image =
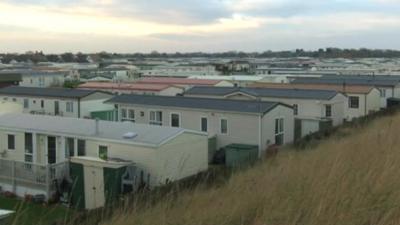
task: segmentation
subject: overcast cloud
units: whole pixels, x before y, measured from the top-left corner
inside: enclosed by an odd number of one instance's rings
[[[105,51],[118,52],[148,52],[152,50],[173,52],[178,51],[209,51],[207,52],[234,50],[253,51],[292,49],[297,48],[314,49],[322,47],[371,48],[387,48],[400,49],[400,43],[396,39],[400,34],[400,0],[233,0],[117,0],[22,0],[16,1],[0,0],[0,50],[8,52],[22,52],[30,50],[42,50],[46,52],[82,51],[89,52]]]

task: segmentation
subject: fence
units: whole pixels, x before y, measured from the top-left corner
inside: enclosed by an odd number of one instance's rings
[[[15,161],[0,159],[0,182],[8,184],[12,186],[14,194],[16,191],[17,187],[21,187],[39,189],[45,191],[49,197],[56,189],[56,184],[55,180],[59,181],[63,179],[68,176],[68,164],[65,162],[56,164],[46,165],[42,165],[31,163]]]

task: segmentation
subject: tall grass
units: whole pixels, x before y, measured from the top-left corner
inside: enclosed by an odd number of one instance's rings
[[[101,225],[239,225],[289,225],[293,224],[316,225],[328,225],[332,224],[349,225],[381,225],[400,224],[400,115],[376,120],[366,127],[340,129],[338,133],[314,148],[301,151],[293,149],[288,149],[282,152],[272,159],[267,160],[252,168],[235,174],[224,185],[209,187],[205,185],[200,185],[193,189],[181,191],[178,195],[169,195],[156,204],[138,205],[122,209],[114,213],[110,220],[106,221]]]

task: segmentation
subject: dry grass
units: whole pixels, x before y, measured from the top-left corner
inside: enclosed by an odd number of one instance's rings
[[[200,185],[196,190],[184,191],[177,196],[173,196],[152,206],[135,209],[125,209],[116,213],[111,220],[103,223],[103,225],[234,225],[289,225],[293,224],[316,225],[328,225],[332,224],[349,225],[381,225],[400,224],[400,115],[387,117],[375,121],[365,128],[340,130],[341,135],[337,135],[324,142],[315,148],[304,151],[297,151],[289,150],[278,155],[275,159],[267,161],[248,170],[236,174],[229,180],[227,184],[220,187],[206,188]]]

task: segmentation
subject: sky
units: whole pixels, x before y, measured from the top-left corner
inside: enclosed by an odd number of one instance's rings
[[[400,49],[400,0],[0,0],[0,52],[20,52],[41,50],[47,53],[76,52],[98,52],[103,51],[123,53],[160,51],[158,52],[215,52],[236,50],[241,51],[292,50],[298,48],[309,50],[328,47],[359,48]]]

